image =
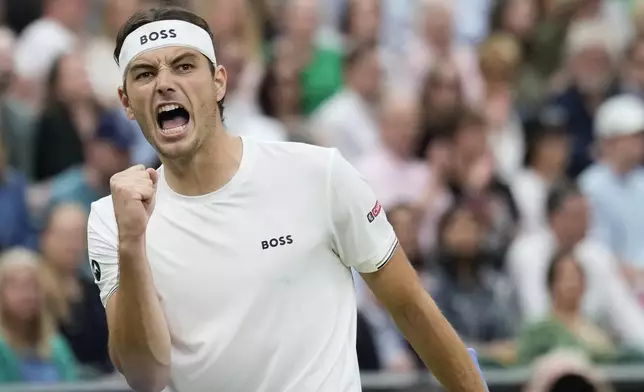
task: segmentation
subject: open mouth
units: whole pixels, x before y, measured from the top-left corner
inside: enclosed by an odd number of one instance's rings
[[[188,123],[190,119],[190,115],[186,109],[177,104],[167,104],[159,107],[157,113],[157,122],[160,129],[166,133],[181,132]]]

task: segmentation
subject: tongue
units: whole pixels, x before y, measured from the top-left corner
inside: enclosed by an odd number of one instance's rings
[[[187,120],[184,116],[178,115],[171,118],[163,120],[162,123],[162,128],[168,130],[166,129],[171,129],[175,128],[180,127],[187,124],[188,122],[188,118]]]

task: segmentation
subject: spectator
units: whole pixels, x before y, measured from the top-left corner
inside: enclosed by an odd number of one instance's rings
[[[51,383],[77,380],[76,361],[64,338],[57,334],[53,318],[46,306],[38,256],[30,251],[15,248],[2,254],[0,258],[0,309],[2,316],[0,320],[0,383],[15,383],[20,382]]]
[[[343,35],[348,44],[363,42],[380,42],[381,10],[381,5],[379,0],[345,0],[345,7],[340,24],[339,30]]]
[[[313,0],[287,0],[282,3],[281,23],[282,36],[278,39],[283,39],[293,46],[296,59],[297,69],[301,70],[301,76],[302,108],[305,115],[310,115],[325,101],[336,93],[342,87],[342,56],[340,50],[334,45],[318,41],[316,33],[319,25],[318,8],[317,2]]]
[[[520,168],[525,149],[524,132],[520,117],[515,105],[514,88],[522,59],[520,43],[509,34],[498,33],[489,37],[482,45],[480,51],[480,67],[485,97],[483,105],[483,109],[486,117],[487,141],[494,157],[496,171],[500,178],[507,182],[512,181]]]
[[[77,54],[63,56],[56,60],[49,74],[47,83],[48,97],[45,109],[39,120],[35,134],[35,161],[34,168],[36,181],[47,180],[67,169],[84,161],[84,141],[93,138],[94,131],[98,122],[99,108],[94,98],[81,57]]]
[[[45,79],[49,70],[60,56],[74,51],[79,44],[79,34],[84,26],[87,13],[87,0],[43,0],[43,16],[26,27],[17,44],[15,62],[17,75],[34,87],[33,103],[39,104],[43,91],[39,86]]]
[[[418,104],[414,97],[409,97],[404,94],[394,93],[389,93],[382,103],[382,108],[380,112],[380,133],[381,145],[368,151],[357,161],[356,166],[361,173],[369,183],[383,205],[386,209],[400,203],[416,203],[429,178],[430,174],[426,164],[414,156],[414,146],[418,138],[418,125],[419,109]]]
[[[622,95],[606,101],[599,109],[596,117],[595,130],[598,141],[599,161],[584,172],[580,178],[580,185],[590,200],[593,214],[593,233],[596,238],[611,249],[623,265],[628,279],[639,293],[644,293],[644,248],[641,238],[644,234],[644,207],[640,201],[644,195],[644,170],[641,165],[644,158],[644,103],[634,96]]]
[[[61,204],[52,209],[42,236],[42,253],[46,283],[45,289],[58,327],[63,337],[68,341],[73,352],[80,364],[85,378],[113,372],[107,350],[107,328],[105,312],[100,301],[98,289],[93,281],[82,276],[81,269],[89,264],[87,260],[85,239],[87,216],[84,206],[72,204]]]
[[[0,252],[6,249],[17,246],[28,247],[33,249],[37,248],[37,234],[32,224],[27,202],[27,181],[21,173],[15,171],[6,165],[6,161],[4,154],[3,140],[0,137],[0,218]]]
[[[117,117],[111,114],[106,114],[102,118],[93,139],[86,142],[87,159],[84,164],[71,167],[51,180],[50,184],[49,205],[51,207],[64,202],[80,203],[89,213],[91,203],[109,194],[109,181],[112,176],[120,171],[124,170],[129,166],[130,158],[130,150],[134,140],[130,127],[124,127]]]
[[[625,52],[622,70],[622,89],[626,92],[630,93],[644,99],[644,35],[639,35],[631,41]]]
[[[615,79],[615,62],[614,41],[609,27],[598,22],[584,21],[572,26],[568,35],[566,47],[567,57],[567,72],[570,77],[570,83],[566,90],[552,98],[552,102],[563,109],[568,120],[566,126],[571,135],[572,149],[571,158],[567,172],[571,177],[576,178],[592,161],[590,149],[594,139],[593,134],[593,120],[597,109],[604,99],[616,94],[619,89]]]
[[[582,301],[586,283],[584,270],[571,251],[565,250],[556,253],[550,263],[547,273],[547,286],[551,299],[552,309],[549,317],[542,321],[529,326],[523,331],[519,340],[519,356],[522,362],[528,363],[541,356],[561,347],[575,348],[584,352],[597,361],[615,361],[620,357],[619,348],[607,333],[584,316],[582,310]]]
[[[315,140],[320,144],[337,148],[349,162],[356,163],[365,153],[378,147],[379,143],[376,111],[380,93],[380,68],[377,47],[373,42],[359,44],[351,50],[345,60],[345,88],[332,97],[326,102],[312,115],[311,126]]]
[[[527,233],[544,230],[547,225],[546,203],[548,195],[551,189],[565,181],[565,169],[570,151],[568,134],[563,126],[564,120],[556,108],[545,109],[540,119],[535,121],[534,130],[528,134],[527,149],[525,157],[524,167],[520,170],[511,185],[511,189],[519,210],[522,231]]]
[[[515,359],[513,340],[518,324],[518,316],[514,293],[514,289],[507,278],[490,267],[486,260],[484,244],[485,234],[485,225],[476,209],[466,204],[457,204],[444,215],[439,227],[439,234],[436,261],[437,275],[435,286],[431,288],[432,295],[445,316],[465,342],[477,349],[480,356],[511,364]]]
[[[558,249],[572,250],[576,259],[585,268],[586,292],[583,305],[584,315],[590,319],[597,322],[626,344],[644,349],[644,313],[639,307],[634,296],[622,278],[617,262],[612,254],[600,243],[587,236],[589,221],[588,201],[575,186],[566,186],[552,190],[547,200],[548,229],[519,236],[509,250],[506,265],[518,292],[522,311],[525,321],[536,322],[547,316],[549,308],[549,302],[547,286],[547,272],[549,262]]]
[[[452,136],[451,161],[447,178],[447,185],[452,198],[457,202],[464,201],[475,204],[480,212],[485,216],[485,223],[487,227],[486,250],[490,261],[501,269],[507,248],[513,239],[518,229],[518,211],[514,199],[508,186],[495,173],[494,161],[486,140],[486,121],[482,115],[476,111],[466,110],[459,117],[459,122]]]

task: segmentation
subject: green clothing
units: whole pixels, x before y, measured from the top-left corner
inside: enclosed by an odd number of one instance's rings
[[[76,360],[66,341],[60,336],[57,335],[51,338],[51,356],[50,360],[58,372],[58,379],[63,382],[69,382],[78,380]],[[21,359],[16,353],[8,344],[2,336],[0,336],[0,383],[15,383],[24,382],[21,369]]]
[[[637,351],[624,347],[602,350],[592,347],[576,336],[562,323],[554,317],[549,317],[543,321],[529,325],[523,329],[519,336],[518,343],[518,359],[521,364],[529,364],[539,357],[548,353],[555,349],[568,348],[577,349],[583,352],[587,355],[594,361],[600,363],[612,363],[639,362],[644,360],[644,355]]]
[[[311,60],[303,70],[300,76],[301,100],[303,113],[308,116],[326,100],[339,91],[343,84],[342,63],[342,56],[339,51],[329,48],[323,48],[317,47]]]

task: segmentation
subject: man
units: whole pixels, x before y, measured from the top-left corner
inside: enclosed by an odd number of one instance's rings
[[[644,245],[641,240],[644,235],[644,205],[640,202],[644,197],[644,170],[641,165],[644,158],[644,102],[638,97],[630,95],[619,95],[603,103],[598,110],[595,120],[595,134],[597,141],[599,160],[580,175],[580,185],[584,193],[589,199],[592,210],[594,236],[612,251],[621,262],[628,278],[644,300]]]
[[[529,321],[538,321],[547,315],[551,307],[547,284],[548,266],[554,254],[560,249],[571,249],[584,270],[586,281],[586,289],[583,306],[584,315],[600,323],[629,346],[644,348],[644,312],[639,308],[635,297],[630,291],[620,274],[618,264],[610,250],[588,235],[589,221],[590,217],[588,201],[575,186],[566,186],[555,188],[548,196],[546,209],[548,226],[541,230],[524,233],[515,240],[509,250],[506,265],[515,286],[518,290],[519,298],[524,317]]]
[[[159,152],[163,165],[157,170],[136,166],[114,176],[111,181],[112,195],[93,204],[88,224],[89,256],[108,316],[110,357],[135,391],[212,391],[301,391],[356,392],[361,390],[355,349],[356,303],[350,266],[361,272],[367,284],[385,306],[435,375],[450,391],[479,392],[486,390],[470,355],[419,282],[372,192],[356,172],[335,150],[300,144],[255,141],[227,134],[222,123],[223,100],[226,92],[226,70],[217,64],[210,29],[204,20],[186,10],[163,8],[134,14],[118,34],[115,52],[124,79],[119,94],[128,117],[137,120],[149,141]]]

